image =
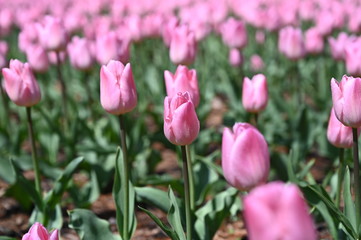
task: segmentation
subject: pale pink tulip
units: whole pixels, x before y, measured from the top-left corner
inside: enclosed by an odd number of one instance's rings
[[[45,16],[42,23],[43,24],[39,23],[36,25],[39,36],[39,38],[40,42],[45,49],[51,51],[57,51],[62,50],[66,47],[67,41],[67,34],[62,22],[59,18],[57,18],[50,16]]]
[[[196,51],[197,45],[195,39],[194,33],[190,31],[188,27],[184,25],[177,27],[173,30],[170,46],[170,58],[173,63],[177,65],[180,64],[186,65],[190,65],[194,60],[196,56]]]
[[[222,37],[223,42],[228,46],[231,48],[236,48],[241,49],[245,47],[248,41],[248,38],[246,29],[245,25],[242,21],[234,19],[235,18],[229,18],[227,21],[222,24],[220,29]]]
[[[331,52],[333,59],[338,60],[344,60],[345,54],[345,47],[348,42],[349,42],[349,38],[347,34],[344,32],[340,32],[337,38],[329,37],[328,40],[330,47]]]
[[[3,41],[0,41],[0,69],[6,66],[7,64],[7,60],[6,56],[8,51],[8,46],[7,42]]]
[[[36,72],[43,72],[47,71],[50,65],[48,55],[46,51],[42,46],[38,45],[31,45],[27,47],[26,52],[27,60],[32,70]]]
[[[331,110],[329,121],[328,123],[327,134],[328,141],[333,145],[339,148],[351,148],[353,143],[353,141],[352,128],[344,125],[338,120],[335,114],[334,109],[333,107]],[[357,132],[360,134],[360,131]]]
[[[248,77],[244,77],[242,92],[242,104],[246,111],[254,113],[260,112],[266,108],[268,100],[268,92],[267,81],[266,77],[262,74],[258,74],[254,76],[253,77],[251,81]]]
[[[262,59],[259,55],[255,54],[251,56],[250,61],[250,66],[252,70],[252,71],[256,72],[262,70],[264,67],[264,63]]]
[[[321,34],[318,30],[317,28],[309,28],[305,33],[305,47],[307,52],[312,54],[316,54],[322,52],[324,45],[323,38]]]
[[[301,29],[299,28],[294,28],[290,26],[282,29],[279,33],[278,47],[280,52],[282,53],[288,58],[292,60],[297,60],[303,57],[305,53],[305,48]]]
[[[229,63],[234,67],[238,67],[238,66],[242,65],[243,61],[243,56],[239,49],[234,48],[229,51]]]
[[[72,41],[68,44],[67,48],[70,61],[70,62],[74,68],[81,70],[86,70],[90,69],[94,62],[94,59],[91,50],[91,43],[85,38],[80,38],[76,36],[72,37]]]

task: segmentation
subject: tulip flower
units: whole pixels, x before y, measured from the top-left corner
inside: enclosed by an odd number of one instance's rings
[[[45,49],[51,51],[58,51],[64,49],[67,43],[67,33],[60,19],[50,16],[46,16],[42,24],[38,23],[36,26],[39,36],[39,38],[40,42]]]
[[[220,30],[222,37],[222,39],[225,44],[231,48],[236,48],[240,49],[244,48],[247,44],[248,40],[246,28],[244,23],[231,17],[227,21],[222,24]]]
[[[173,144],[182,146],[191,144],[195,140],[198,135],[200,129],[200,125],[195,109],[194,105],[188,92],[183,93],[179,92],[176,96],[171,97],[167,96],[164,101],[164,133],[168,140]]]
[[[340,83],[333,78],[332,77],[331,84],[332,98],[335,114],[339,121],[345,125],[350,127],[357,128],[361,126],[361,78],[347,77],[349,76],[344,75]]]
[[[267,81],[266,77],[262,74],[258,74],[254,76],[253,77],[251,81],[248,77],[244,77],[242,92],[242,103],[244,108],[249,112],[256,113],[261,111],[264,110],[267,105],[268,99],[268,92]]]
[[[10,60],[10,68],[3,68],[2,73],[4,77],[5,83],[5,89],[9,97],[16,105],[29,107],[34,105],[38,103],[41,99],[41,94],[39,86],[32,72],[28,63],[23,63],[18,60]]]
[[[93,55],[92,55],[90,42],[86,39],[75,36],[76,37],[73,37],[71,42],[68,44],[67,48],[69,56],[70,61],[73,67],[80,70],[88,70],[92,65],[94,61]]]
[[[349,39],[346,33],[342,32],[341,32],[336,39],[332,37],[329,37],[328,40],[330,47],[331,52],[333,59],[338,60],[342,60],[344,59],[345,51],[345,47]]]
[[[133,77],[131,66],[129,63],[125,66],[119,61],[111,60],[108,64],[101,67],[100,78],[100,98],[102,107],[108,112],[112,114],[117,115],[123,114],[132,111],[136,107],[137,103],[137,97],[136,88]]]
[[[280,30],[279,37],[278,47],[280,52],[282,53],[288,58],[292,60],[297,60],[303,57],[305,53],[305,48],[301,29],[297,28],[294,28],[289,26],[284,28]]]
[[[352,129],[353,128],[346,126],[339,121],[336,116],[334,111],[334,107],[331,110],[327,131],[327,138],[330,143],[335,146],[339,148],[351,148],[353,143]],[[360,133],[360,131],[358,131],[358,136]]]
[[[349,40],[345,46],[344,50],[345,54],[345,60],[347,73],[354,76],[361,76],[361,62],[360,64],[361,58],[361,49],[360,51],[361,43],[361,38],[355,38],[357,39]]]
[[[39,45],[31,45],[27,47],[26,52],[27,59],[32,70],[34,70],[36,72],[43,72],[47,71],[50,65],[49,60],[47,53],[43,47]]]
[[[166,70],[164,73],[167,95],[170,97],[176,96],[178,92],[184,92],[188,91],[191,97],[193,103],[195,107],[197,107],[199,103],[200,95],[199,97],[199,92],[197,76],[196,70],[192,69],[190,70],[185,66],[179,65],[176,70],[175,74],[173,74],[169,71]]]
[[[4,66],[8,63],[6,63],[6,55],[8,51],[8,44],[4,41],[0,41],[0,68],[6,67]]]
[[[266,181],[268,177],[270,165],[270,158],[267,143],[262,134],[253,126],[247,123],[237,123],[233,126],[233,130],[224,127],[222,141],[222,167],[224,174],[224,176],[229,184],[241,190],[248,190]]]
[[[305,47],[307,52],[309,53],[316,54],[322,52],[324,45],[323,38],[321,34],[317,28],[309,28],[305,33]]]
[[[251,56],[250,60],[251,70],[255,72],[262,70],[264,67],[264,63],[262,59],[259,55],[255,54]]]
[[[296,240],[316,240],[317,238],[316,230],[307,205],[302,196],[302,194],[296,185],[292,184],[285,184],[281,182],[272,182],[254,189],[244,198],[244,217],[248,234],[250,240],[290,240],[288,239]]]
[[[29,230],[22,238],[22,240],[58,240],[59,238],[59,233],[57,229],[56,229],[50,233],[47,230],[43,225],[37,222],[33,224]]]
[[[229,62],[231,66],[236,67],[240,66],[243,62],[243,56],[242,54],[238,49],[234,48],[229,51]]]
[[[195,36],[193,32],[189,30],[187,26],[183,25],[183,26],[176,27],[173,31],[171,40],[170,45],[170,57],[171,61],[175,64],[182,64],[187,65],[191,64],[194,60],[196,55],[196,45]]]

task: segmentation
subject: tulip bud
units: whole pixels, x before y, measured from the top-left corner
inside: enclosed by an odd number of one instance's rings
[[[246,28],[244,23],[233,18],[229,18],[227,21],[222,24],[220,30],[222,35],[222,39],[225,44],[231,48],[236,48],[240,49],[244,48],[247,44],[248,40]]]
[[[244,108],[249,112],[256,113],[261,111],[264,110],[267,105],[268,99],[268,92],[267,81],[266,77],[262,74],[258,74],[254,76],[253,77],[251,81],[248,77],[244,77],[242,92],[242,103]]]
[[[22,238],[22,240],[58,240],[59,238],[59,234],[57,229],[56,229],[50,233],[48,233],[47,229],[41,224],[37,222],[33,224],[29,230]]]
[[[26,50],[26,53],[27,59],[32,70],[36,72],[44,72],[48,70],[50,63],[49,64],[49,59],[47,53],[43,47],[39,45],[29,45]]]
[[[335,114],[339,121],[345,125],[350,127],[357,128],[361,126],[361,78],[355,78],[344,75],[340,83],[333,78],[331,80],[331,84],[332,98]]]
[[[361,49],[360,51],[361,43],[361,38],[358,38],[347,42],[347,44],[345,44],[344,53],[345,51],[345,60],[347,73],[354,76],[361,76],[361,62],[360,64],[361,58]]]
[[[318,28],[309,28],[305,33],[305,47],[307,52],[309,53],[316,54],[322,52],[324,45],[323,38],[322,36],[317,29]]]
[[[301,29],[297,28],[289,27],[282,28],[279,35],[279,40],[278,45],[279,51],[285,55],[288,58],[292,60],[297,60],[303,57],[305,53],[305,48]]]
[[[250,60],[251,70],[255,72],[262,70],[264,67],[264,63],[262,59],[259,55],[255,54],[251,56]]]
[[[28,63],[23,63],[18,60],[10,60],[10,68],[3,68],[2,73],[4,77],[5,83],[5,89],[9,97],[16,105],[29,107],[34,105],[38,103],[41,99],[41,94],[39,86],[32,72]]]
[[[197,107],[199,103],[199,92],[197,75],[196,70],[192,69],[190,70],[185,66],[179,65],[174,75],[169,71],[165,71],[164,74],[165,81],[167,94],[170,98],[176,95],[180,92],[184,92],[188,91],[189,94],[195,107]]]
[[[100,98],[102,107],[108,112],[112,114],[117,115],[123,114],[132,111],[136,107],[137,103],[137,97],[136,88],[133,77],[131,66],[129,63],[125,66],[120,62],[118,61],[111,60],[108,64],[101,67],[100,78]]]
[[[249,238],[253,240],[286,240],[290,239],[295,240],[316,240],[317,236],[314,224],[307,205],[302,196],[302,194],[296,185],[292,184],[285,184],[281,182],[272,182],[254,189],[244,198],[244,217]]]
[[[196,55],[196,44],[195,37],[193,32],[189,31],[188,27],[183,25],[183,26],[176,27],[173,32],[172,35],[170,46],[170,57],[171,61],[175,64],[182,64],[187,65],[191,64],[194,60]]]
[[[36,26],[38,31],[39,37],[40,42],[45,49],[51,51],[58,51],[64,49],[66,45],[67,41],[67,34],[65,29],[60,19],[52,17],[53,16],[45,16],[43,24],[37,24]]]
[[[176,145],[189,145],[195,140],[198,135],[200,128],[200,124],[192,101],[189,92],[181,93],[179,92],[176,96],[172,97],[166,97],[164,101],[164,133],[168,140],[172,143]]]
[[[268,177],[270,165],[270,158],[267,143],[262,134],[253,126],[247,123],[236,123],[233,127],[233,132],[228,128],[224,128],[222,140],[222,167],[224,174],[224,176],[229,184],[241,190],[248,190],[266,181]]]
[[[332,37],[329,37],[328,40],[330,47],[331,52],[333,59],[338,60],[342,60],[344,59],[345,51],[345,47],[349,40],[347,33],[341,32],[336,39]]]
[[[233,67],[237,67],[241,65],[243,62],[243,56],[241,52],[238,49],[234,48],[229,51],[229,62]]]
[[[334,111],[334,108],[332,108],[331,111],[328,125],[327,134],[328,141],[333,145],[339,148],[351,148],[353,144],[353,140],[352,129],[351,127],[348,127],[342,124],[337,118]],[[360,131],[358,131],[358,134],[360,134]]]
[[[81,70],[88,70],[92,65],[94,61],[93,56],[91,52],[91,48],[90,43],[87,39],[74,36],[76,37],[73,37],[71,42],[69,43],[67,48],[70,60],[71,63],[74,68]]]

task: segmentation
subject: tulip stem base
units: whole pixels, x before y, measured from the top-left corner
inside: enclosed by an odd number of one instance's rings
[[[360,185],[359,166],[359,161],[358,142],[358,133],[357,128],[352,128],[353,138],[353,151],[354,171],[354,191],[355,197],[356,217],[356,229],[359,229],[360,223],[360,209],[361,211],[360,204]]]
[[[192,226],[191,207],[191,201],[190,190],[189,171],[189,167],[188,163],[186,146],[181,146],[182,157],[183,167],[184,188],[185,201],[186,221],[186,239],[188,240],[192,240]]]
[[[120,135],[121,145],[123,156],[123,162],[124,164],[123,169],[123,173],[125,181],[122,183],[123,185],[125,199],[123,199],[124,201],[124,208],[123,223],[122,236],[123,240],[129,240],[128,229],[128,225],[129,225],[128,221],[129,217],[129,166],[127,154],[126,140],[126,136],[124,120],[122,115],[119,115]]]
[[[193,167],[191,155],[190,149],[190,145],[186,145],[185,148],[186,149],[187,163],[189,183],[190,202],[190,208],[192,212],[195,210],[194,187],[194,180]]]
[[[345,169],[344,158],[344,148],[340,148],[339,151],[339,163],[338,174],[337,191],[336,200],[335,200],[337,208],[340,208],[340,204],[342,189],[342,184],[344,176]]]

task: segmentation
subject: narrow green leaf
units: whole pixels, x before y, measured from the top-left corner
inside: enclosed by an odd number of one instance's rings
[[[354,229],[358,229],[356,227],[356,213],[355,206],[352,199],[351,190],[350,172],[348,167],[347,165],[345,173],[343,190],[344,204],[344,211],[346,216],[350,221],[350,222]]]
[[[170,224],[177,234],[180,239],[181,240],[186,240],[186,238],[185,234],[183,230],[181,216],[180,217],[180,212],[177,201],[172,189],[170,187],[168,191],[168,195],[170,202],[170,207],[168,213],[168,220]]]
[[[136,194],[137,198],[137,201],[147,203],[158,208],[164,212],[166,212],[169,210],[170,206],[169,198],[167,193],[159,189],[154,188],[150,187],[135,187]],[[181,200],[177,199],[178,203]]]

